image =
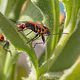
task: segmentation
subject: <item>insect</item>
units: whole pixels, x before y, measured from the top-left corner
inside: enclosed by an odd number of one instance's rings
[[[34,47],[38,44],[44,44],[45,42],[45,35],[48,36],[51,34],[50,30],[48,29],[50,28],[48,28],[42,24],[39,24],[35,22],[27,21],[29,22],[25,22],[18,24],[17,25],[18,29],[19,27],[19,31],[22,31],[28,29],[33,30],[31,31],[26,35],[29,35],[32,31],[36,33],[36,34],[32,39],[27,42],[28,43],[35,40],[40,37],[41,37],[43,42],[37,43],[34,45]],[[55,33],[57,34],[52,34],[55,35],[59,35],[60,33]],[[63,34],[69,34],[67,33],[61,33]]]
[[[4,41],[4,37],[3,34],[0,34],[0,41]]]
[[[0,42],[1,42],[5,43],[3,45],[3,49],[11,53],[9,54],[12,55],[10,50],[8,49],[9,45],[9,41],[7,40],[5,40],[5,36],[4,35],[0,33]]]
[[[35,23],[37,22],[31,22],[29,21],[24,23],[18,24],[16,25],[19,27],[19,31],[26,30],[24,29],[28,29],[33,30],[27,34],[27,35],[31,33],[32,31],[36,33],[35,37],[31,39],[31,40],[26,43],[28,43],[40,37],[42,38],[43,43],[45,43],[45,36],[44,38],[45,35],[48,36],[50,35],[50,32],[48,28],[41,24]],[[38,44],[42,44],[42,42],[41,43],[37,43],[34,45]]]

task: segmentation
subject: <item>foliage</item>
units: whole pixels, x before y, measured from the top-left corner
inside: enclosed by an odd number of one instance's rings
[[[80,78],[80,68],[79,70],[80,64],[80,60],[78,57],[79,55],[80,57],[80,38],[79,40],[80,34],[80,11],[79,13],[80,5],[80,1],[78,0],[62,0],[63,5],[64,3],[65,11],[65,15],[66,15],[62,30],[61,32],[60,27],[62,27],[59,22],[60,13],[59,4],[59,0],[11,0],[0,0],[0,33],[2,33],[4,34],[6,39],[9,40],[10,45],[9,46],[9,47],[10,52],[11,50],[12,56],[10,56],[9,52],[4,50],[3,47],[4,43],[0,42],[0,79],[3,80],[18,80],[22,78],[24,80],[52,80],[79,80]],[[17,20],[28,21],[33,21],[42,23],[50,29],[51,35],[46,38],[49,40],[47,40],[45,49],[42,55],[38,58],[37,57],[35,53],[35,51],[31,43],[30,44],[26,44],[26,40],[27,41],[29,40],[27,39],[35,36],[32,34],[31,35],[27,37],[26,35],[28,32],[28,30],[21,32],[18,31],[18,29],[13,21],[19,21]],[[30,60],[29,61],[31,65],[31,70],[28,77],[24,77],[22,75],[16,76],[17,72],[16,68],[17,62],[19,58],[21,52],[25,52],[28,56]],[[25,74],[21,72],[24,71],[25,73],[24,69],[21,68],[20,72],[19,73],[23,74]],[[57,34],[55,33],[60,33],[60,35],[54,35],[52,34]],[[65,73],[64,71],[69,68],[69,70]],[[74,63],[77,59],[78,58],[78,62]],[[27,76],[27,74],[25,75]],[[63,34],[64,33],[66,34]],[[38,55],[38,52],[37,53]],[[27,70],[26,72],[27,73]],[[66,74],[67,73],[69,74]]]

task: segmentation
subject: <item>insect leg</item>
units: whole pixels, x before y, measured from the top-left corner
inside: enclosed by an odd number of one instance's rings
[[[36,40],[36,39],[40,37],[38,37],[39,35],[40,34],[36,34],[35,37],[28,41],[27,43],[31,43],[29,42]]]
[[[35,43],[34,47],[35,49],[36,45],[40,44],[44,44],[44,42],[38,42],[40,43]]]
[[[4,42],[3,49],[10,53],[11,57],[12,55],[12,54],[10,50],[8,49],[9,45],[9,41],[5,40]]]
[[[35,43],[34,47],[34,49],[36,45],[39,44],[44,44],[45,42],[45,37],[42,35],[41,34],[42,40],[44,42]]]
[[[30,34],[32,31],[30,31],[30,32],[26,34],[26,36]]]
[[[41,38],[42,36],[42,40],[45,44],[45,38],[42,34]]]

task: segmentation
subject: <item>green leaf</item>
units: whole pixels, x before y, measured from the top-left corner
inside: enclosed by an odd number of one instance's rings
[[[23,6],[23,5],[26,0],[11,0],[13,1],[9,0],[1,0],[0,7],[0,11],[9,18],[12,19],[16,20],[15,21],[19,19]],[[27,1],[28,1],[29,0],[27,0]]]
[[[14,7],[13,14],[13,19],[18,20],[20,16],[22,9],[22,7],[24,3],[26,0],[16,0],[16,3]]]
[[[64,3],[65,11],[66,9],[65,13],[66,11],[66,21],[65,26],[66,28],[69,23],[71,18],[72,10],[73,4],[72,6],[73,0],[68,0],[70,1],[64,0],[61,1]]]
[[[64,73],[64,75],[58,80],[80,80],[80,57],[79,57],[75,64],[69,69]]]
[[[72,11],[72,16],[68,26],[67,27],[63,29],[63,33],[67,33],[66,32],[69,34],[62,34],[62,35],[54,51],[53,52],[53,53],[49,60],[45,61],[45,62],[40,68],[40,70],[42,70],[41,74],[47,71],[45,69],[48,64],[48,69],[51,69],[53,64],[54,67],[55,65],[54,64],[57,59],[61,53],[63,49],[68,41],[72,34],[75,29],[75,28],[77,21],[77,17],[79,9],[79,2],[75,0],[73,0],[73,4],[70,6],[73,6],[73,9],[76,9]]]
[[[0,13],[1,11],[4,15],[5,13],[6,8],[7,4],[7,1],[9,0],[0,0]]]
[[[62,0],[63,3],[65,7],[66,13],[65,28],[70,24],[73,19],[73,22],[74,20],[73,25],[74,23],[76,19],[75,20],[73,16],[76,16],[77,11],[80,7],[79,2],[80,4],[80,1],[78,0]],[[74,13],[74,11],[75,11],[75,12]]]
[[[51,69],[51,71],[60,71],[70,67],[74,62],[80,53],[79,54],[80,50],[79,48],[80,48],[79,42],[80,42],[78,39],[80,36],[80,30],[79,32],[80,28],[79,29],[80,25],[79,27],[80,23],[79,25],[80,22],[78,22],[76,21],[80,18],[78,17],[80,14],[78,14],[80,6],[79,3],[80,5],[80,0],[78,3],[78,0],[74,2],[75,4],[69,6],[73,6],[73,5],[76,7],[73,7],[73,12],[70,12],[75,14],[71,15],[73,17],[69,19],[71,20],[70,23],[71,24],[74,26],[72,28],[76,26],[77,27],[79,28],[77,29],[74,28],[72,32],[75,30],[75,31],[69,39],[67,43],[61,53],[58,58],[55,62]],[[67,4],[68,3],[64,4],[67,5]],[[67,15],[69,15],[68,13]],[[68,2],[69,4],[69,1]],[[77,19],[74,19],[75,18]]]
[[[16,20],[15,21],[19,19],[20,15],[21,14],[24,3],[26,0],[12,0],[14,1],[8,0],[8,2],[6,8],[5,14],[8,18],[12,19]]]
[[[80,20],[77,24],[77,28],[78,27],[74,33],[72,35],[66,45],[61,53],[58,58],[55,62],[52,68],[51,67],[51,71],[60,71],[70,67],[75,61],[80,54],[80,43],[79,45],[80,41],[79,39],[80,37]]]
[[[21,20],[22,18],[25,22],[25,20],[29,21],[28,16],[31,20],[36,21],[40,21],[40,23],[43,19],[43,17],[40,11],[31,1],[32,0],[29,0],[26,4],[26,5],[20,17]]]
[[[5,12],[5,15],[8,17],[11,12],[12,11],[14,7],[12,7],[16,5],[16,0],[12,0],[11,2],[11,0],[7,0],[7,4]]]
[[[2,73],[4,64],[6,55],[6,52],[4,50],[2,45],[0,43],[0,76]]]
[[[10,42],[14,45],[16,49],[23,51],[26,51],[24,52],[28,53],[29,56],[34,66],[35,66],[36,72],[38,72],[38,65],[37,58],[34,52],[33,48],[29,48],[27,44],[25,44],[26,42],[26,38],[23,36],[22,35],[19,31],[18,33],[17,27],[8,20],[0,13],[0,28],[7,38],[9,41],[10,39]]]

